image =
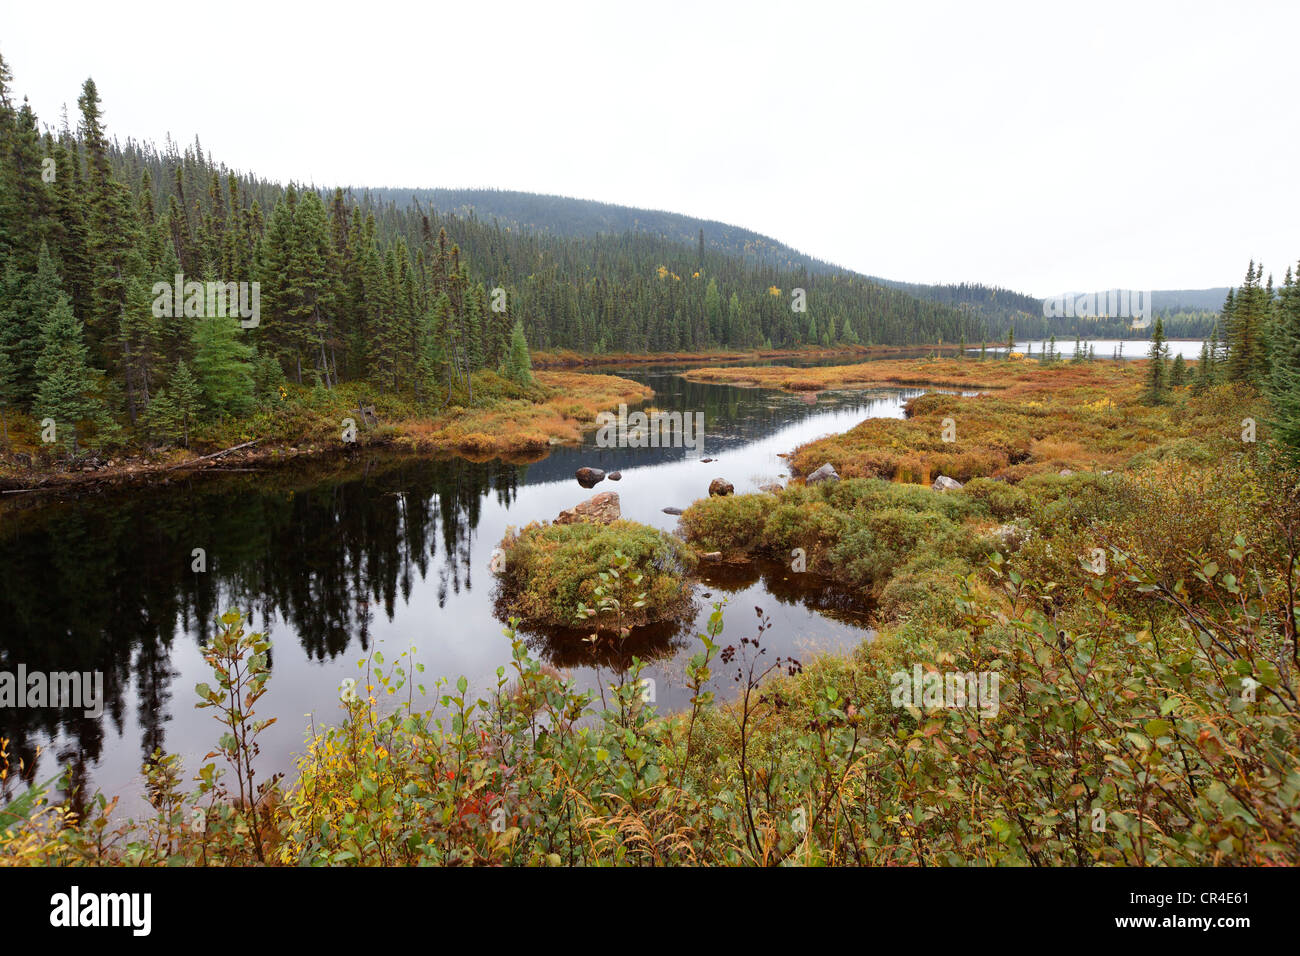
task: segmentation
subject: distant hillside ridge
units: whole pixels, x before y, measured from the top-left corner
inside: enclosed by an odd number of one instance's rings
[[[391,202],[400,207],[410,204],[413,199],[441,214],[477,219],[562,238],[582,238],[641,233],[696,247],[703,231],[705,249],[741,259],[748,265],[769,267],[784,271],[804,269],[813,274],[856,274],[851,270],[801,252],[773,238],[743,227],[667,211],[644,209],[591,200],[510,190],[425,188],[364,188],[380,204]]]
[[[668,211],[648,209],[586,199],[502,189],[404,188],[368,188],[363,190],[376,204],[408,207],[414,202],[437,213],[544,236],[573,239],[637,235],[722,254],[740,260],[745,266],[826,276],[841,275],[876,284],[961,312],[978,321],[992,338],[1002,338],[1012,326],[1028,335],[1097,337],[1131,334],[1122,320],[1045,316],[1043,299],[1017,291],[970,281],[955,283],[915,283],[867,274],[812,256],[753,229]],[[1228,286],[1191,290],[1152,290],[1152,309],[1175,325],[1174,333],[1189,336],[1207,335],[1226,297]]]

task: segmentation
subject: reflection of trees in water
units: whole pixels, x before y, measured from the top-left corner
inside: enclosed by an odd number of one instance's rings
[[[842,623],[861,625],[867,623],[870,607],[864,595],[855,589],[838,583],[812,572],[794,572],[788,564],[776,560],[762,559],[741,563],[702,564],[699,572],[702,583],[715,590],[736,594],[761,582],[767,596],[785,605],[802,606]]]
[[[634,658],[649,664],[671,660],[687,646],[693,632],[693,615],[684,620],[659,622],[633,628],[629,635],[621,640],[611,633],[601,630],[595,643],[587,639],[594,632],[592,628],[573,628],[541,627],[519,630],[528,646],[543,662],[561,670],[590,669],[602,707],[610,706],[605,691],[610,685],[628,682]]]
[[[470,551],[484,496],[492,492],[504,506],[515,500],[521,476],[514,465],[453,460],[379,460],[322,481],[290,470],[236,479],[205,476],[173,485],[51,505],[10,522],[0,543],[0,669],[14,671],[21,662],[30,671],[101,671],[104,676],[104,716],[120,733],[124,725],[126,687],[135,679],[142,759],[164,744],[164,724],[170,703],[172,641],[179,630],[206,644],[216,617],[230,607],[241,607],[261,630],[280,620],[297,635],[309,657],[323,659],[344,653],[354,637],[368,648],[370,626],[379,607],[392,620],[398,599],[408,601],[417,581],[436,569],[440,607],[449,593],[472,588]],[[36,738],[67,740],[56,756],[84,767],[102,754],[105,727],[78,709],[7,709],[0,713],[0,735],[9,738],[14,778],[21,758],[34,773]],[[206,550],[207,573],[191,571],[195,547]],[[442,557],[438,562],[438,523],[441,527]]]
[[[815,403],[807,404],[804,397],[762,389],[690,382],[675,376],[648,375],[641,369],[620,370],[616,373],[656,388],[656,397],[632,409],[652,406],[663,411],[705,412],[705,425],[702,457],[715,457],[728,450],[743,447],[832,409],[858,411],[862,418],[888,414],[897,406],[900,389],[886,387],[873,391],[842,391],[821,394]],[[577,466],[590,465],[609,471],[631,466],[642,467],[685,460],[689,450],[681,447],[639,448],[600,448],[595,445],[593,432],[581,448],[555,448],[549,457],[530,467],[533,481],[571,481]],[[902,398],[923,394],[924,389],[901,390]]]
[[[630,666],[633,656],[649,662],[670,658],[686,646],[693,631],[694,615],[683,620],[658,622],[633,628],[628,637],[620,641],[607,630],[601,630],[595,643],[588,640],[595,628],[520,627],[519,633],[524,636],[526,644],[544,661],[557,668],[602,667],[617,670]]]
[[[559,450],[533,465],[355,454],[347,461],[308,462],[252,475],[204,475],[178,479],[169,486],[136,488],[63,502],[13,506],[0,517],[0,668],[104,673],[104,718],[86,718],[80,709],[0,710],[0,735],[9,738],[12,772],[6,787],[25,786],[36,770],[35,740],[58,740],[55,756],[82,777],[103,752],[107,720],[120,734],[125,722],[127,689],[134,680],[141,760],[165,744],[165,721],[171,705],[172,651],[177,632],[206,643],[217,616],[232,606],[242,608],[260,630],[280,621],[295,632],[309,657],[325,660],[346,652],[353,639],[367,649],[376,613],[394,617],[398,600],[408,601],[417,583],[435,572],[438,606],[473,586],[470,552],[486,495],[508,508],[527,474],[535,481],[572,477],[576,458],[616,455],[615,463],[680,459],[684,449],[595,449],[589,446]],[[718,435],[706,435],[705,455],[769,434],[821,409],[772,392],[660,379],[655,405],[665,410],[702,410]],[[802,584],[774,569],[761,577],[776,599],[847,616],[855,600],[843,590]],[[689,640],[693,622],[638,629],[621,653],[662,661]],[[596,649],[554,635],[536,649],[557,666],[625,667],[616,648]],[[833,398],[836,407],[872,408],[871,398]],[[207,573],[191,571],[194,548],[206,549]]]

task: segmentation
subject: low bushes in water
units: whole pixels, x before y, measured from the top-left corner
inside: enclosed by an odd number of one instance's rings
[[[500,602],[507,614],[518,616],[527,626],[573,626],[576,606],[598,604],[599,577],[621,553],[629,562],[628,566],[643,576],[637,592],[645,591],[644,606],[624,608],[624,620],[637,624],[680,618],[694,611],[691,576],[697,560],[679,539],[656,528],[621,519],[606,525],[583,523],[560,525],[530,524],[517,533],[508,534],[503,544],[505,555]]]
[[[861,588],[879,589],[894,571],[930,552],[971,560],[989,550],[967,520],[988,517],[988,511],[980,501],[960,494],[941,494],[922,487],[896,484],[876,479],[852,479],[809,487],[791,486],[776,496],[735,496],[697,501],[681,517],[687,540],[700,548],[737,554],[785,557],[797,548],[804,551],[808,569]]]

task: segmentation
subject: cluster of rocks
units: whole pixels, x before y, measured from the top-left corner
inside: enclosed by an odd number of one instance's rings
[[[620,471],[615,471],[607,474],[604,470],[592,467],[582,467],[577,470],[575,476],[579,484],[586,488],[590,488],[607,478],[612,481],[619,481],[623,477]]]
[[[606,492],[561,513],[556,523],[570,523],[583,520],[613,521],[619,517],[618,495]],[[574,476],[583,487],[590,488],[607,478],[613,482],[623,478],[620,472],[607,473],[595,467],[581,467]],[[714,477],[708,487],[708,496],[713,497],[723,497],[735,494],[735,484],[721,477]],[[807,477],[806,484],[816,484],[823,481],[838,481],[840,477],[831,464],[827,463]],[[780,482],[769,482],[760,486],[759,491],[775,495],[785,489]],[[661,510],[670,515],[682,515],[683,508],[669,506]]]

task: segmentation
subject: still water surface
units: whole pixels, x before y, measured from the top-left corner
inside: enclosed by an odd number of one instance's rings
[[[107,704],[97,720],[71,709],[0,710],[0,736],[10,738],[10,761],[28,760],[27,779],[45,780],[70,763],[83,789],[124,795],[124,810],[141,812],[139,765],[155,747],[182,754],[191,773],[220,733],[209,712],[194,709],[194,685],[210,676],[200,652],[217,615],[236,606],[272,638],[272,677],[258,714],[280,718],[262,737],[261,771],[290,770],[309,724],[338,720],[338,685],[376,647],[390,660],[414,645],[432,706],[434,677],[465,675],[478,691],[494,685],[496,668],[509,663],[509,645],[496,612],[489,560],[507,528],[547,519],[600,491],[618,492],[624,517],[673,531],[679,519],[662,511],[704,497],[711,478],[723,477],[742,494],[789,475],[782,454],[813,438],[846,430],[868,417],[898,417],[917,389],[822,393],[819,397],[685,382],[673,367],[610,369],[655,388],[654,408],[705,414],[703,449],[596,448],[594,435],[530,465],[360,452],[355,457],[254,473],[198,475],[163,486],[135,488],[0,512],[0,670],[103,671]],[[727,599],[725,641],[753,634],[756,605],[773,619],[764,641],[772,657],[849,648],[868,636],[867,613],[858,597],[773,561],[746,568],[703,567],[697,621],[642,636],[635,652],[647,659],[661,711],[687,705],[682,670],[715,600]],[[592,689],[610,680],[609,660],[596,668],[573,634],[530,637],[536,652]],[[584,464],[624,475],[587,491],[573,477]],[[207,572],[190,570],[194,548],[206,550]],[[22,788],[15,772],[0,797],[11,798]],[[726,696],[730,681],[720,678],[714,690]]]
[[[139,767],[155,748],[182,754],[191,772],[219,733],[210,711],[195,710],[194,685],[211,677],[200,653],[216,618],[228,608],[240,608],[273,639],[272,678],[258,714],[280,718],[262,737],[261,771],[290,770],[309,724],[338,720],[338,685],[375,648],[391,659],[413,646],[430,695],[416,706],[433,706],[435,676],[466,676],[479,692],[494,686],[496,669],[511,660],[487,564],[507,528],[553,517],[599,491],[616,491],[626,518],[674,531],[678,519],[662,511],[704,497],[711,478],[723,477],[741,494],[789,476],[782,454],[816,437],[845,431],[868,417],[902,417],[905,402],[924,390],[827,391],[815,396],[683,381],[677,367],[600,369],[647,383],[657,392],[650,404],[664,411],[705,412],[703,448],[598,448],[591,433],[582,446],[560,447],[531,465],[377,453],[248,474],[210,474],[32,507],[9,502],[0,509],[0,671],[102,671],[106,701],[103,717],[93,718],[71,709],[0,709],[0,737],[8,738],[13,773],[0,791],[1,801],[70,764],[82,789],[124,795],[124,810],[140,811]],[[757,606],[773,620],[764,640],[772,657],[850,648],[869,635],[868,612],[856,595],[774,561],[741,568],[702,565],[696,621],[643,633],[632,650],[647,660],[661,711],[687,706],[682,664],[695,650],[713,601],[727,599],[725,642],[752,634]],[[593,690],[610,681],[610,661],[591,661],[577,633],[530,636],[535,651]],[[623,479],[584,490],[573,477],[581,465],[622,472]],[[193,549],[206,550],[207,572],[191,571]],[[730,683],[720,676],[714,689],[725,697]],[[1138,355],[1140,343],[1129,342],[1124,356]],[[1098,342],[1098,359],[1114,346]]]

